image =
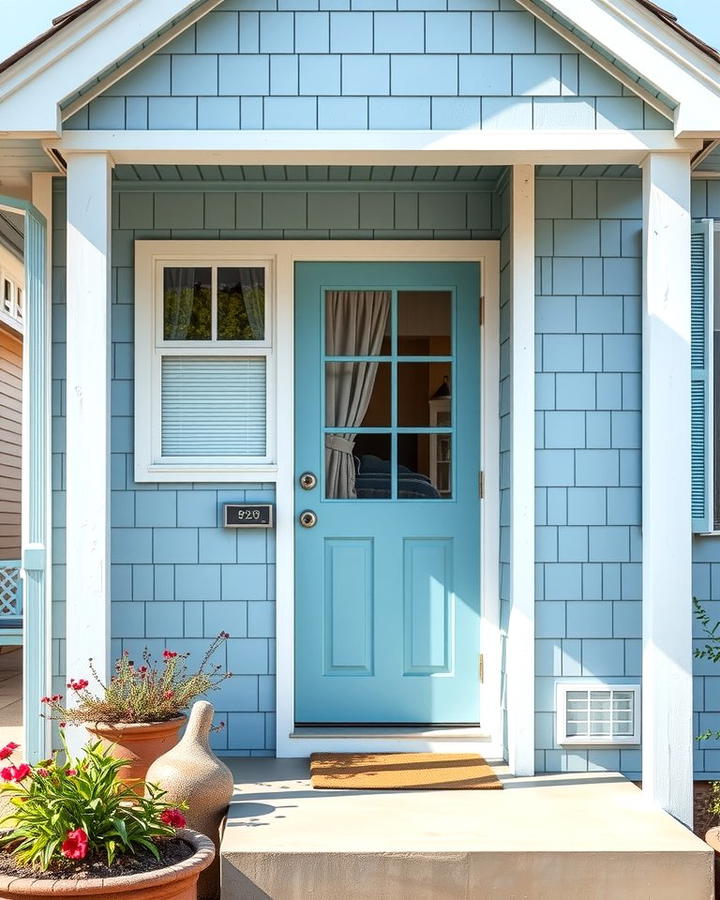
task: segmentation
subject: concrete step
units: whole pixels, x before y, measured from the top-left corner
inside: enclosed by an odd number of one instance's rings
[[[250,759],[232,761],[237,787],[222,845],[223,899],[268,898],[275,900],[447,900],[478,898],[485,900],[643,900],[709,900],[713,897],[712,850],[672,817],[647,805],[641,791],[620,775],[603,773],[513,778],[498,768],[504,791],[315,791],[310,786],[307,759]]]

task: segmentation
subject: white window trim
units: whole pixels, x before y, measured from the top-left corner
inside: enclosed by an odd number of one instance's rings
[[[24,332],[25,294],[25,280],[24,263],[16,257],[5,247],[0,246],[0,321],[21,334]],[[5,310],[4,285],[6,280],[11,283],[13,293],[10,310]],[[22,293],[22,299],[19,309],[20,315],[18,316],[17,294],[19,289]]]
[[[641,687],[639,683],[611,683],[582,680],[584,681],[564,682],[556,683],[556,742],[558,746],[609,747],[620,745],[628,745],[639,746],[641,742]],[[592,691],[594,690],[633,692],[633,732],[629,735],[620,735],[607,738],[601,737],[592,738],[586,735],[567,736],[566,705],[566,696],[569,691]]]
[[[258,482],[275,480],[277,418],[276,405],[277,376],[276,357],[276,254],[254,253],[238,242],[160,241],[135,241],[135,481],[140,482]],[[263,356],[267,361],[266,378],[266,455],[262,457],[163,457],[161,447],[161,359],[168,356],[199,357]],[[235,267],[243,265],[262,267],[266,270],[266,332],[264,341],[183,342],[162,340],[162,310],[161,306],[163,269],[168,266]]]

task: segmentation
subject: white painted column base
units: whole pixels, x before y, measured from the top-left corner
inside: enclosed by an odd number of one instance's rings
[[[512,240],[512,310],[511,491],[511,549],[510,553],[511,605],[508,628],[507,653],[507,700],[509,765],[513,774],[523,776],[535,774],[535,701],[534,679],[535,617],[534,536],[535,458],[535,173],[533,165],[514,165],[512,169],[512,195],[511,218]]]
[[[66,671],[68,678],[89,677],[89,658],[104,682],[108,677],[110,626],[109,488],[110,418],[110,319],[111,163],[106,153],[68,156],[67,189],[67,394],[66,477],[67,502],[66,525]],[[69,741],[74,750],[85,740],[79,729],[70,729]]]
[[[693,818],[692,791],[693,772],[691,600],[692,596],[690,387],[690,158],[685,155],[649,154],[643,166],[644,237],[643,356],[642,378],[643,392],[643,650],[642,749],[643,789],[651,800],[690,826]]]

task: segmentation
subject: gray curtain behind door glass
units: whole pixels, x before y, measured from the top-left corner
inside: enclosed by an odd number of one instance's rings
[[[361,426],[369,405],[379,365],[375,361],[329,365],[326,372],[326,413],[328,425],[338,427],[339,434],[325,435],[326,476],[326,496],[335,499],[351,499],[356,497],[354,460],[353,453],[356,435],[354,429]],[[331,356],[379,356],[390,309],[390,293],[381,291],[328,291],[326,295],[326,355]]]

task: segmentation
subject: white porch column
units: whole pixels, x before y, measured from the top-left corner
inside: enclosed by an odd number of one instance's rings
[[[643,165],[644,241],[643,268],[643,348],[642,380],[643,392],[643,593],[642,746],[643,788],[650,799],[690,826],[692,822],[693,739],[692,726],[691,563],[690,325],[690,157],[683,154],[650,154]]]
[[[534,165],[514,165],[513,170],[511,217],[512,241],[512,306],[511,344],[512,350],[511,530],[510,571],[512,600],[508,629],[507,660],[508,748],[510,770],[517,775],[533,775],[535,768],[535,691],[534,687],[535,609],[535,531],[535,183]]]
[[[107,675],[110,632],[109,483],[110,383],[109,350],[111,194],[111,163],[107,153],[77,154],[68,156],[67,187],[67,339],[66,482],[67,502],[66,525],[66,640],[67,676],[88,677],[88,658],[92,658],[101,678]]]

